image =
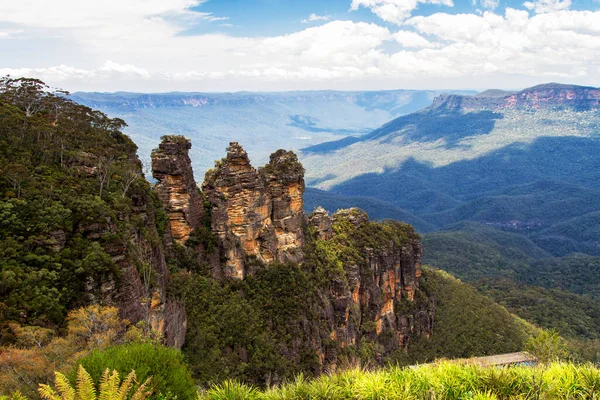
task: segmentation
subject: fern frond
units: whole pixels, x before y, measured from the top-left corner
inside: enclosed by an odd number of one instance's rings
[[[95,385],[93,380],[90,375],[85,369],[82,365],[79,365],[77,375],[77,394],[78,400],[96,400],[96,394]]]
[[[17,391],[13,393],[11,397],[11,400],[28,400],[26,396],[25,396],[19,391]]]
[[[152,390],[149,386],[152,378],[150,377],[141,385],[139,387],[130,400],[144,400],[152,395]]]
[[[135,371],[132,370],[121,384],[121,386],[119,390],[118,395],[115,399],[116,400],[127,400],[127,397],[130,390],[132,386],[136,379],[136,376]]]
[[[58,393],[60,393],[60,398],[63,400],[74,400],[75,396],[75,391],[66,377],[66,376],[59,372],[55,372],[55,385],[57,389]]]
[[[111,374],[108,367],[104,372],[101,379],[99,395],[99,400],[112,400],[118,397],[118,393],[119,377],[118,372],[114,369]]]
[[[38,390],[38,392],[43,399],[48,400],[61,400],[61,398],[59,394],[53,389],[48,385],[44,384],[40,384]]]

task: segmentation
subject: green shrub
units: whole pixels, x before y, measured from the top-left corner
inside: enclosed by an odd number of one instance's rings
[[[256,390],[241,383],[229,381],[215,386],[200,394],[199,400],[254,399],[266,400],[295,399],[346,399],[350,400],[397,399],[446,399],[450,400],[469,399],[488,400],[513,399],[600,399],[600,370],[591,364],[585,365],[558,363],[533,367],[525,366],[514,366],[501,368],[493,367],[486,368],[474,365],[451,362],[439,362],[439,363],[406,368],[394,367],[377,370],[367,370],[355,368],[309,380],[300,375],[294,381],[262,391]]]
[[[106,369],[115,370],[122,376],[126,376],[130,371],[135,370],[138,380],[144,382],[147,378],[152,377],[152,387],[155,394],[150,399],[175,399],[183,400],[195,398],[196,394],[195,384],[185,363],[181,352],[173,348],[147,343],[137,343],[113,346],[102,351],[96,350],[77,361],[78,365],[82,365],[96,382],[100,380],[102,374]],[[75,375],[74,370],[70,377],[73,382]]]

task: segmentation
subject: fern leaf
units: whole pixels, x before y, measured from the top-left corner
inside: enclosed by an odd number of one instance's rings
[[[107,368],[103,373],[100,380],[99,387],[98,400],[107,400],[107,398],[106,393],[110,390],[109,385],[109,369]]]
[[[48,385],[44,384],[40,384],[38,390],[38,392],[43,399],[48,400],[61,400],[61,398],[59,394],[53,389]]]
[[[26,396],[25,396],[19,391],[17,391],[13,393],[11,397],[11,400],[28,400]]]
[[[111,400],[115,399],[118,391],[119,376],[117,371],[113,370],[112,375],[108,367],[103,373],[100,384],[98,400]]]
[[[137,390],[131,398],[130,400],[144,400],[150,396],[152,395],[152,389],[148,386],[150,386],[151,380],[153,378],[148,378]]]
[[[136,377],[135,371],[132,370],[121,384],[118,394],[115,400],[127,400],[127,397],[130,390],[132,386],[135,381]]]
[[[77,394],[78,400],[96,400],[96,394],[95,385],[89,373],[85,369],[82,365],[79,365],[77,375]]]
[[[59,372],[55,372],[55,385],[57,389],[58,393],[60,393],[60,398],[63,400],[74,400],[75,396],[75,391],[68,380],[63,374]]]

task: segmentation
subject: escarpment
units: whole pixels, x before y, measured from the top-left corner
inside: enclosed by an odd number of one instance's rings
[[[388,353],[407,347],[412,337],[430,335],[433,330],[434,302],[418,289],[423,248],[419,237],[409,225],[396,222],[372,223],[366,214],[358,209],[340,210],[330,216],[326,210],[319,208],[308,217],[303,212],[304,170],[294,153],[282,149],[273,153],[268,164],[258,170],[252,166],[247,154],[237,142],[230,143],[226,157],[216,162],[214,169],[207,171],[201,192],[192,178],[191,162],[187,154],[189,143],[182,138],[166,137],[159,149],[153,153],[154,176],[158,181],[155,187],[168,214],[173,239],[188,246],[202,224],[204,235],[208,229],[216,242],[210,251],[206,246],[195,250],[200,263],[210,264],[211,277],[225,284],[231,279],[243,280],[256,275],[274,265],[299,265],[316,292],[319,300],[301,312],[301,320],[287,321],[285,326],[294,327],[299,336],[282,351],[292,360],[311,347],[322,368],[337,364],[346,351],[372,345],[379,361]]]
[[[165,344],[179,348],[184,344],[187,320],[183,304],[176,299],[168,298],[167,291],[169,276],[167,261],[164,245],[171,236],[168,229],[165,233],[166,238],[162,238],[157,228],[160,211],[160,206],[154,203],[148,183],[143,179],[141,164],[134,151],[121,156],[124,165],[122,174],[130,177],[132,183],[127,191],[121,193],[119,197],[127,200],[128,206],[116,212],[96,216],[94,209],[86,209],[87,221],[76,224],[74,233],[93,243],[98,244],[98,252],[108,255],[115,268],[110,273],[94,274],[86,277],[84,284],[84,295],[81,300],[84,303],[95,303],[118,306],[122,317],[132,323],[144,322],[144,329],[154,331],[162,335]],[[98,178],[102,171],[102,165],[99,161],[99,157],[89,153],[80,153],[71,166],[87,179]],[[57,251],[62,250],[71,238],[59,231],[53,234],[60,237],[62,243]],[[99,257],[92,252],[88,257]]]
[[[326,310],[331,331],[329,337],[342,349],[348,346],[361,346],[366,342],[379,344],[380,356],[407,346],[411,337],[423,335],[428,336],[433,332],[434,301],[420,292],[418,283],[421,272],[421,259],[423,255],[423,247],[419,237],[409,225],[391,221],[380,223],[371,222],[363,211],[355,209],[339,210],[330,217],[324,209],[318,209],[310,216],[310,224],[326,249],[336,252],[344,270],[328,283]],[[326,353],[332,363],[336,357]]]

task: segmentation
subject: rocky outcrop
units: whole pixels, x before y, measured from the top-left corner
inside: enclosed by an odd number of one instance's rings
[[[202,187],[202,195],[195,184],[188,151],[192,144],[181,136],[167,136],[152,155],[153,175],[158,180],[155,189],[169,217],[172,238],[184,244],[196,228],[202,225],[203,208],[203,195],[210,207],[210,231],[217,239],[217,254],[210,255],[204,254],[203,261],[210,263],[215,277],[243,279],[262,265],[274,262],[302,262],[303,256],[305,215],[303,211],[304,171],[293,152],[280,150],[272,155],[268,164],[259,170],[252,166],[246,152],[238,143],[232,142],[227,150],[227,156],[216,163],[215,168],[207,172]]]
[[[277,240],[277,248],[276,257],[277,261],[283,263],[288,262],[299,263],[303,260],[302,250],[304,243],[304,226],[306,218],[303,209],[303,196],[305,188],[304,177],[304,169],[292,151],[279,150],[270,156],[270,161],[261,171],[266,182],[267,188],[271,201],[271,219]]]
[[[319,239],[327,240],[331,238],[333,234],[332,227],[332,221],[327,210],[319,206],[313,211],[309,217],[309,223],[316,231]]]
[[[157,149],[152,154],[152,168],[153,176],[158,182],[154,188],[166,211],[169,216],[170,230],[173,239],[181,243],[186,241],[194,229],[200,227],[203,210],[203,202],[194,178],[188,151],[191,147],[191,142],[181,136],[165,136]]]
[[[207,172],[202,189],[212,207],[212,231],[219,237],[219,247],[224,263],[221,267],[224,276],[241,279],[252,272],[249,267],[248,257],[254,258],[262,263],[270,263],[276,260],[277,242],[271,218],[272,206],[270,196],[265,187],[265,183],[255,168],[251,165],[247,154],[239,144],[234,142],[227,148],[227,157],[216,163],[215,168]]]
[[[331,281],[328,297],[328,318],[331,327],[330,338],[342,348],[351,345],[359,346],[367,341],[379,343],[382,355],[407,346],[411,337],[422,335],[430,335],[433,329],[434,304],[427,299],[416,298],[419,288],[418,283],[421,272],[421,259],[423,255],[423,247],[419,238],[410,226],[398,223],[390,222],[385,225],[371,223],[365,213],[358,209],[339,210],[330,217],[322,209],[318,209],[311,215],[310,222],[322,240],[331,241],[339,252],[341,243],[349,244],[348,253],[360,251],[361,258],[350,257],[343,265],[345,275]],[[337,231],[344,232],[341,236],[334,234],[331,227],[337,225]],[[330,363],[335,363],[335,355],[328,354],[327,358]],[[371,240],[362,241],[369,234]]]
[[[247,154],[238,143],[232,142],[227,150],[227,156],[216,164],[214,169],[207,172],[202,190],[211,205],[212,231],[219,237],[219,250],[224,261],[221,266],[213,266],[213,270],[220,267],[222,276],[241,279],[254,272],[259,265],[275,262],[301,262],[304,239],[303,227],[305,218],[302,208],[304,188],[303,169],[294,153],[280,150],[272,155],[269,164],[257,171],[250,163]]]
[[[307,270],[320,269],[329,279],[319,290],[320,303],[312,312],[321,315],[314,321],[308,315],[302,329],[319,356],[322,366],[336,365],[338,349],[350,346],[358,347],[376,342],[381,355],[406,346],[412,336],[431,334],[433,321],[432,304],[419,295],[419,279],[423,250],[420,239],[411,226],[391,222],[383,224],[370,222],[367,214],[357,209],[340,210],[331,216],[323,208],[317,208],[308,219],[303,211],[304,169],[293,152],[279,150],[271,155],[269,163],[260,169],[252,167],[247,154],[237,142],[230,143],[226,157],[215,163],[214,169],[207,171],[201,194],[191,179],[192,173],[188,155],[189,141],[168,136],[154,153],[153,164],[154,176],[159,182],[155,187],[169,215],[173,238],[184,243],[201,223],[201,198],[205,199],[208,205],[206,217],[210,222],[210,234],[216,238],[215,257],[203,257],[204,262],[211,263],[212,276],[218,279],[244,279],[267,264],[276,262],[300,264]],[[323,258],[314,258],[315,247],[325,251]],[[312,258],[305,260],[306,252],[311,252]],[[312,232],[310,237],[304,237],[307,231]],[[298,346],[306,345],[299,341]]]

